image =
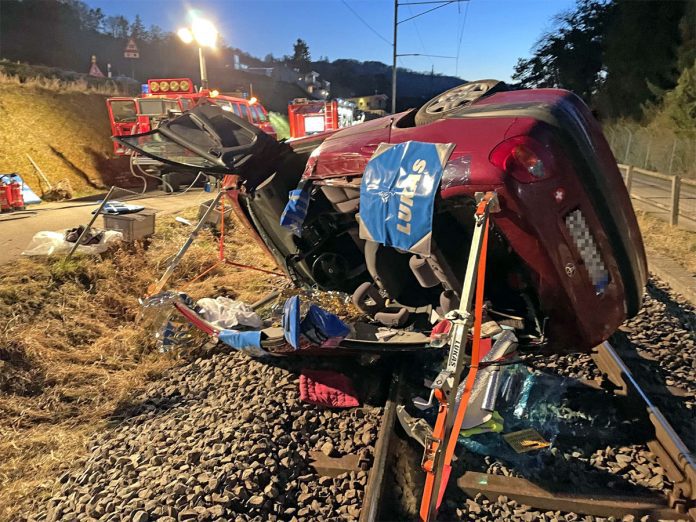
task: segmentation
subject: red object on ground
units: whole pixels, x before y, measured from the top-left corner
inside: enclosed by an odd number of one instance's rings
[[[0,179],[0,211],[5,212],[13,209],[12,208],[10,203],[11,197],[11,186],[6,184]]]
[[[21,184],[15,179],[12,179],[9,185],[11,193],[11,197],[10,204],[13,209],[24,209],[25,206],[24,203]]]
[[[359,401],[352,382],[347,376],[337,372],[326,370],[303,370],[300,376],[300,399],[304,402],[321,406],[336,408],[347,408],[359,406]]]

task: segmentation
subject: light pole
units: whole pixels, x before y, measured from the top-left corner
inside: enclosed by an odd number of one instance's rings
[[[180,28],[177,33],[179,37],[185,44],[189,44],[195,41],[198,46],[199,63],[201,80],[201,89],[209,89],[206,63],[203,48],[207,47],[214,49],[216,45],[218,34],[217,30],[211,22],[202,18],[194,17],[191,28]]]

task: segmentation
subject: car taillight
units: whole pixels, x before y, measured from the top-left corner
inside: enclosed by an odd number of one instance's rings
[[[552,174],[553,168],[553,158],[547,149],[538,141],[528,136],[518,136],[506,140],[496,146],[490,154],[489,159],[491,163],[523,183],[529,183],[549,178]]]

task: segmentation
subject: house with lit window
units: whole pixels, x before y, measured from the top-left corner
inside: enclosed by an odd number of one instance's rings
[[[372,113],[382,116],[386,115],[388,96],[384,94],[375,94],[370,95],[348,98],[346,100],[353,102],[358,110],[365,112]]]

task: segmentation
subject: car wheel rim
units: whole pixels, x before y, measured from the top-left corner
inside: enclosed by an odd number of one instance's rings
[[[489,86],[482,83],[471,83],[460,86],[461,87],[443,94],[427,107],[426,112],[430,114],[439,114],[449,112],[469,103],[483,95],[488,90]]]

